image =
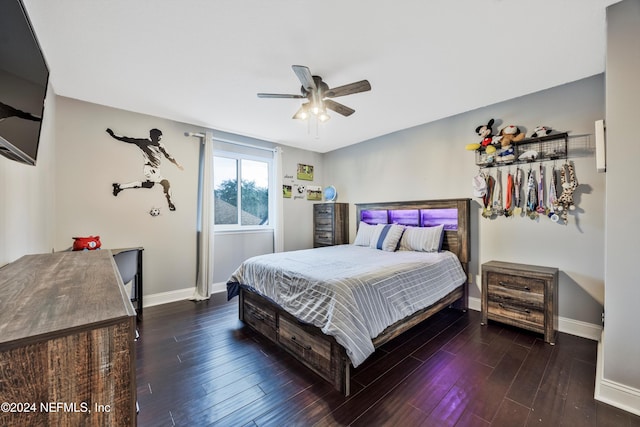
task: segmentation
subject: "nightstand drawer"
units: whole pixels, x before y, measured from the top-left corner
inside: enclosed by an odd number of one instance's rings
[[[544,311],[541,309],[536,309],[529,307],[520,305],[510,302],[490,299],[488,302],[488,313],[490,319],[501,320],[510,319],[514,321],[516,326],[526,323],[524,326],[534,327],[537,329],[543,330],[544,324]]]
[[[487,274],[488,282],[489,292],[495,291],[498,292],[511,293],[523,296],[535,294],[540,295],[544,295],[545,289],[545,281],[528,277],[501,273],[493,273],[491,272]]]
[[[279,331],[278,338],[280,343],[291,352],[296,355],[301,356],[303,360],[309,362],[310,366],[319,371],[322,375],[330,374],[331,344],[327,339],[322,336],[316,336],[304,330],[302,326],[295,323],[280,315],[279,322]]]

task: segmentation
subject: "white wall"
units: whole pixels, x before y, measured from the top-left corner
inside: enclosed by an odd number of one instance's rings
[[[185,125],[154,117],[101,106],[58,96],[56,124],[57,143],[56,176],[56,223],[55,246],[57,251],[71,247],[74,236],[100,235],[103,248],[116,248],[136,246],[144,246],[144,274],[145,294],[159,293],[195,286],[195,252],[198,148],[197,139],[184,137],[184,132],[190,130]],[[176,211],[169,211],[160,185],[150,189],[132,189],[123,191],[115,198],[112,193],[112,183],[143,180],[143,158],[139,149],[134,145],[115,140],[104,131],[110,127],[116,134],[139,138],[148,138],[150,128],[159,128],[163,133],[163,141],[169,153],[185,168],[181,171],[167,160],[163,160],[160,170],[165,178],[170,180]],[[161,215],[153,218],[148,212],[153,207],[161,208]]]
[[[594,120],[604,118],[604,77],[599,75],[590,78],[398,132],[328,153],[324,160],[326,181],[334,183],[340,193],[340,200],[351,203],[351,241],[355,236],[355,203],[465,197],[472,197],[471,178],[478,173],[473,153],[464,150],[466,144],[479,141],[474,129],[492,118],[502,121],[494,130],[508,124],[518,125],[530,134],[535,126],[544,125],[570,133],[569,159],[575,163],[577,177],[581,185],[576,194],[577,212],[569,215],[569,225],[560,225],[544,218],[534,221],[527,218],[500,218],[489,220],[481,217],[479,198],[472,201],[472,259],[470,270],[474,276],[470,294],[477,299],[480,295],[480,265],[490,259],[558,267],[561,271],[559,289],[560,317],[599,326],[604,292],[604,195],[605,175],[596,173],[593,151]],[[504,166],[503,177],[508,173]]]
[[[634,185],[637,180],[637,166],[640,155],[640,145],[638,141],[638,121],[640,117],[638,102],[640,95],[640,0],[625,0],[607,8],[606,118],[607,166],[606,201],[606,247],[605,326],[599,359],[599,376],[597,380],[596,397],[604,401],[640,414],[640,334],[638,326],[638,304],[640,300],[640,288],[637,278],[637,251],[634,247],[640,239],[640,230],[637,219],[640,208],[640,199],[635,195]]]
[[[52,250],[55,225],[54,192],[54,168],[56,145],[54,127],[56,118],[56,98],[50,86],[46,100],[36,167],[18,163],[0,156],[0,266],[13,261],[26,254],[47,252]]]
[[[155,117],[107,107],[58,96],[58,112],[56,120],[57,153],[56,166],[56,211],[55,250],[62,250],[72,246],[72,236],[100,235],[104,248],[144,246],[144,296],[183,290],[195,286],[199,138],[184,137],[184,132],[205,132],[202,128]],[[159,128],[163,133],[163,141],[168,151],[185,167],[182,172],[167,160],[163,160],[160,171],[170,182],[176,211],[169,211],[160,186],[149,189],[124,190],[115,198],[112,193],[112,183],[143,179],[142,170],[142,156],[137,146],[112,139],[105,131],[109,126],[117,134],[146,139],[151,128]],[[224,282],[242,260],[272,249],[272,237],[263,233],[223,235],[214,244],[214,282]],[[284,250],[307,248],[312,246],[312,202],[305,200],[285,200],[284,207],[285,234]],[[295,175],[297,163],[313,164],[316,168],[316,177],[312,184],[322,186],[322,155],[284,146],[283,151],[284,173]],[[214,137],[269,147],[275,144],[213,130]],[[162,215],[152,218],[148,212],[153,207],[159,207]]]

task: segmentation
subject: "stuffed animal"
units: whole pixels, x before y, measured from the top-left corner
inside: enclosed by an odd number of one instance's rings
[[[91,250],[96,250],[101,248],[100,236],[90,236],[88,237],[73,237],[74,241],[73,246],[73,251]]]
[[[525,134],[520,131],[518,127],[513,125],[509,125],[501,130],[499,134],[500,138],[500,143],[503,149],[509,147],[513,143],[521,141],[525,138]]]
[[[494,123],[494,119],[490,119],[486,125],[481,125],[476,128],[475,131],[482,139],[481,146],[485,147],[492,143],[493,132],[492,127]]]
[[[534,130],[531,136],[533,138],[541,137],[544,136],[549,135],[552,131],[552,129],[548,127],[542,126],[537,126]]]
[[[474,143],[466,145],[465,149],[469,151],[473,151],[480,150],[484,148],[489,154],[496,151],[495,147],[490,146],[496,144],[496,138],[493,134],[493,130],[492,127],[494,123],[494,119],[490,119],[486,125],[482,125],[478,126],[475,130],[476,134],[482,138],[480,143]]]
[[[573,195],[578,185],[578,183],[573,165],[567,162],[561,169],[561,182],[562,192],[560,196],[556,201],[556,210],[561,212],[561,216],[565,224],[567,223],[567,211],[576,209],[574,202]],[[569,175],[568,179],[566,175],[567,171]]]

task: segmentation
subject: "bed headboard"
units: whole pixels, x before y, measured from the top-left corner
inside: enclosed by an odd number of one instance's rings
[[[468,274],[468,264],[470,260],[470,199],[453,199],[372,203],[356,204],[357,212],[357,226],[362,221],[372,224],[385,223],[393,223],[411,226],[425,227],[444,224],[444,231],[443,248],[456,254]]]

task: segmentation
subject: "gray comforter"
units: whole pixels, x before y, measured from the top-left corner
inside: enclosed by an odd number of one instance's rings
[[[344,347],[354,367],[360,365],[374,350],[372,340],[388,326],[439,300],[465,281],[465,274],[456,256],[450,252],[430,253],[406,251],[387,252],[370,248],[351,245],[342,245],[329,247],[261,255],[246,260],[233,274],[227,283],[230,299],[239,285],[244,285],[269,298],[300,320],[321,328],[322,332],[335,337],[336,341]]]

